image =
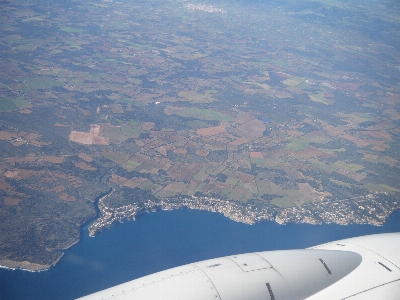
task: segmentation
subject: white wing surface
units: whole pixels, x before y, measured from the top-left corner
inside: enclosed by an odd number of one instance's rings
[[[236,255],[212,259],[190,264],[149,275],[81,298],[86,300],[97,299],[107,299],[164,300],[229,300],[250,299],[254,300],[309,299],[400,299],[400,233],[372,235],[337,241],[301,250],[269,251]]]

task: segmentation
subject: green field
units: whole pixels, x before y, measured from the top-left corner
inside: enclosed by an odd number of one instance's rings
[[[62,86],[62,83],[58,81],[45,78],[31,78],[26,81],[21,88],[22,90],[26,92],[34,90],[45,89],[51,89],[55,87],[59,87]]]
[[[14,111],[19,109],[29,104],[30,103],[26,100],[22,98],[11,99],[5,98],[0,98],[0,112],[10,111]]]
[[[296,151],[301,151],[309,147],[306,141],[299,139],[295,139],[290,142],[287,147],[288,147],[288,149]]]
[[[187,125],[193,129],[196,130],[200,128],[205,128],[210,127],[210,125],[204,122],[197,120],[192,120],[187,122]]]
[[[310,94],[308,95],[311,101],[318,102],[326,105],[330,105],[334,103],[335,101],[331,99],[327,99],[324,94],[323,92],[319,92],[321,93],[314,94]]]
[[[23,52],[27,52],[34,51],[36,48],[35,44],[31,43],[24,43],[26,44],[21,44],[17,46],[13,47],[13,50]]]
[[[239,179],[232,177],[228,177],[226,181],[227,184],[230,184],[234,186],[239,182]]]
[[[134,124],[133,127],[130,123],[130,125],[125,125],[121,126],[121,131],[120,129],[121,134],[126,136],[134,138],[138,138],[142,132],[141,129],[139,122],[136,126]]]
[[[297,138],[295,138],[287,145],[288,149],[297,151],[301,151],[309,147],[308,143],[312,143],[325,144],[330,141],[330,139],[326,137],[322,137],[312,133],[310,133]]]
[[[68,33],[82,33],[83,31],[82,29],[66,26],[61,26],[59,27],[60,29],[61,30]]]
[[[115,138],[115,137],[120,135],[121,133],[121,128],[116,126],[111,126],[109,127],[104,127],[102,130],[102,136],[109,138]]]
[[[251,163],[255,164],[259,166],[266,166],[265,160],[262,158],[255,158],[251,157],[250,159]]]
[[[286,196],[287,197],[279,198],[273,198],[270,202],[270,204],[277,206],[281,208],[285,208],[295,206],[295,205],[290,198]]]
[[[380,184],[381,187],[392,192],[400,192],[400,189],[395,188],[390,186],[386,184]]]
[[[320,170],[325,173],[330,174],[335,170],[331,167],[331,166],[317,160],[313,159],[314,160],[310,160],[310,161],[314,167]]]
[[[244,194],[238,193],[234,190],[231,190],[228,196],[228,199],[235,201],[239,201],[243,198]]]
[[[305,81],[305,78],[301,77],[294,77],[290,79],[288,79],[283,81],[284,84],[290,86],[296,86]]]
[[[364,166],[356,164],[348,164],[342,161],[338,161],[334,163],[331,165],[335,167],[335,169],[343,169],[349,171],[356,172],[361,170],[364,169]]]
[[[100,153],[106,158],[116,163],[116,164],[120,164],[128,160],[130,156],[130,155],[120,152],[104,151]]]
[[[204,165],[194,177],[195,180],[202,182],[208,178],[209,173],[207,169],[208,169],[208,168],[207,164],[205,167]]]
[[[148,191],[153,190],[154,193],[155,190],[159,190],[161,188],[160,186],[153,183],[149,180],[145,182],[138,186],[139,189],[140,187],[140,189]]]
[[[228,198],[226,197],[230,194],[231,190],[229,189],[224,189],[220,192],[219,196],[224,199],[224,198]]]
[[[281,187],[270,181],[266,180],[256,179],[257,186],[259,194],[260,195],[267,194],[271,195],[275,195],[286,196],[286,194],[282,189]]]
[[[130,160],[127,161],[120,165],[122,166],[120,167],[122,167],[128,171],[130,172],[134,170],[134,169],[140,165],[140,164],[134,161]]]
[[[187,117],[187,118],[191,117],[196,119],[205,120],[230,121],[229,122],[235,121],[234,120],[234,118],[218,112],[211,109],[201,109],[193,107],[194,108],[187,108],[181,111],[176,112],[176,114],[182,117]]]

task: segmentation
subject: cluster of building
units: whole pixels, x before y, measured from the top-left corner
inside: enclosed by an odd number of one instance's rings
[[[290,223],[307,223],[311,224],[334,223],[343,225],[347,225],[351,223],[360,224],[365,224],[382,225],[394,210],[400,208],[400,204],[397,200],[386,193],[375,193],[343,200],[337,200],[325,201],[287,208],[280,211],[275,218],[275,221],[281,224]]]
[[[208,12],[216,12],[225,13],[225,11],[219,8],[215,7],[211,5],[207,5],[193,4],[185,4],[185,7],[190,10],[198,10]]]
[[[105,228],[111,227],[115,223],[131,219],[135,220],[139,214],[160,209],[165,210],[169,210],[185,208],[210,211],[220,213],[234,221],[251,224],[266,220],[274,220],[280,224],[293,223],[307,223],[311,224],[334,223],[346,225],[352,223],[381,225],[392,212],[400,206],[397,202],[393,202],[393,198],[384,193],[376,193],[344,200],[330,201],[324,201],[317,203],[310,203],[305,205],[286,208],[278,210],[266,206],[260,207],[250,204],[240,203],[208,197],[174,198],[162,199],[158,201],[152,200],[143,201],[116,208],[112,208],[104,205],[103,201],[99,202],[99,206],[102,216],[90,225],[89,230],[90,237],[94,235],[98,232]]]
[[[253,205],[239,204],[235,202],[208,197],[193,197],[189,198],[174,198],[162,199],[158,201],[151,200],[143,201],[116,208],[112,208],[104,205],[104,202],[100,200],[99,205],[101,217],[91,224],[89,228],[89,235],[93,236],[98,232],[105,228],[111,227],[114,223],[132,219],[135,220],[138,215],[142,213],[153,211],[160,209],[165,210],[171,210],[185,208],[210,211],[220,213],[229,218],[235,221],[250,224],[265,220],[273,220],[273,213],[266,208],[268,207],[258,208]]]

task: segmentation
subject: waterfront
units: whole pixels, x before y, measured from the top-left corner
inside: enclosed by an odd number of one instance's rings
[[[35,273],[17,270],[0,270],[1,285],[0,298],[5,300],[10,299],[71,299],[168,268],[209,258],[247,252],[283,249],[303,248],[333,240],[375,233],[400,231],[400,211],[396,211],[383,226],[361,225],[351,225],[345,226],[333,224],[325,225],[294,224],[280,225],[274,222],[263,222],[255,225],[251,225],[235,222],[219,214],[203,211],[182,209],[171,211],[162,211],[140,215],[137,221],[129,221],[102,232],[94,238],[89,237],[87,228],[83,229],[81,241],[66,251],[64,256],[58,264],[47,271]]]
[[[197,210],[205,210],[220,213],[234,221],[240,222],[248,224],[253,224],[264,221],[275,221],[280,224],[294,223],[323,224],[327,224],[332,223],[344,225],[353,224],[365,224],[382,225],[395,209],[398,204],[397,200],[386,193],[377,193],[338,200],[323,201],[306,205],[289,207],[278,212],[274,209],[263,207],[260,208],[253,204],[245,204],[232,201],[217,199],[210,197],[173,197],[155,201],[149,200],[114,208],[107,207],[103,201],[108,197],[112,192],[100,198],[98,202],[98,208],[100,212],[100,217],[93,222],[89,228],[89,235],[92,236],[104,229],[112,227],[116,223],[132,219],[135,220],[137,216],[145,212],[155,211],[160,209],[167,210],[172,210],[185,208]],[[358,207],[357,214],[354,210],[354,205]]]

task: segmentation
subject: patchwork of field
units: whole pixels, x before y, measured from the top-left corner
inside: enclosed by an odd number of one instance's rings
[[[343,1],[314,1],[278,4],[272,1],[214,1],[213,5],[160,0],[146,1],[66,1],[50,5],[45,1],[2,1],[0,13],[1,32],[0,93],[0,230],[9,233],[0,237],[0,261],[28,261],[47,266],[59,258],[62,250],[78,240],[80,227],[95,217],[97,204],[103,217],[126,207],[153,209],[161,202],[166,207],[182,207],[187,199],[196,199],[195,208],[222,212],[235,220],[259,221],[276,217],[278,222],[316,222],[316,215],[326,216],[322,221],[344,223],[342,215],[357,216],[357,221],[378,224],[400,205],[399,99],[400,55],[399,50],[398,9],[394,4],[388,9],[382,1],[359,1],[356,6]],[[372,203],[368,209],[354,200],[361,198]],[[374,199],[386,199],[380,208]]]

